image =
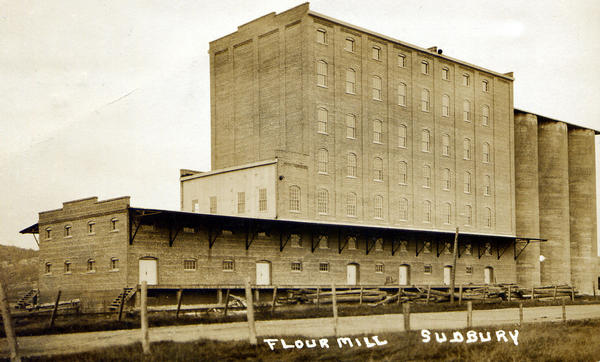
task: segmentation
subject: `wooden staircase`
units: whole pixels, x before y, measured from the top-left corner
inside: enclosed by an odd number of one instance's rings
[[[124,304],[134,296],[136,292],[136,289],[127,287],[129,288],[124,288],[124,289],[112,302],[109,306],[108,309],[112,311],[119,310],[119,308],[121,304],[122,299]]]
[[[39,296],[39,290],[37,289],[31,289],[22,297],[17,301],[17,305],[16,308],[19,309],[26,309],[29,305],[37,304],[37,300],[36,299],[36,303],[34,303],[34,299]]]

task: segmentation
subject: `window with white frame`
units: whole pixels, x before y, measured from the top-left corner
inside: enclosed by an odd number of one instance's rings
[[[326,30],[322,29],[317,29],[316,37],[317,35],[316,41],[321,44],[327,44],[327,34]]]
[[[407,92],[407,88],[406,84],[402,83],[401,82],[398,86],[398,105],[402,106],[406,106]]]
[[[424,265],[424,274],[431,274],[432,272],[432,265],[428,264],[426,265]]]
[[[382,143],[383,138],[382,135],[382,127],[383,129],[382,121],[378,120],[374,120],[373,123],[373,142],[376,143]]]
[[[452,208],[450,203],[445,203],[444,208],[444,219],[443,219],[445,224],[451,224],[452,218]]]
[[[383,181],[383,161],[381,158],[377,157],[375,158],[374,159],[373,165],[374,173],[374,180],[379,181]]]
[[[111,230],[114,231],[118,231],[118,219],[116,218],[112,218],[111,221]]]
[[[318,86],[327,87],[328,70],[328,66],[326,62],[320,59],[317,63],[317,84]]]
[[[490,161],[490,147],[489,143],[485,142],[484,142],[482,146],[482,161],[485,163],[489,163]]]
[[[299,187],[294,185],[289,187],[289,191],[290,209],[291,212],[300,212],[301,195],[301,191]]]
[[[443,67],[441,71],[441,76],[443,80],[449,80],[449,74],[450,72],[448,67]]]
[[[486,206],[485,211],[485,225],[486,227],[491,228],[492,226],[492,212],[490,208]]]
[[[88,221],[88,234],[94,234],[95,232],[95,223],[94,221],[90,221],[89,223]]]
[[[449,191],[451,188],[451,173],[449,169],[448,168],[444,168],[442,172],[442,189],[446,191]]]
[[[356,216],[357,212],[357,196],[355,193],[351,192],[347,194],[346,199],[346,212],[347,216],[354,217]]]
[[[427,200],[426,199],[423,203],[423,222],[430,223],[432,219],[432,213],[431,206],[431,202]]]
[[[471,104],[468,100],[464,100],[463,105],[463,120],[467,122],[470,122],[471,120]]]
[[[71,230],[72,226],[70,225],[65,225],[64,228],[64,237],[69,237],[73,236],[71,234]]]
[[[465,86],[469,86],[470,84],[470,75],[465,73],[462,76],[462,85]]]
[[[490,109],[489,106],[486,105],[482,106],[481,122],[482,126],[488,126],[489,124]]]
[[[471,173],[467,171],[465,171],[464,176],[464,193],[471,193]]]
[[[398,146],[401,148],[406,148],[407,146],[407,126],[403,124],[400,124],[398,128]]]
[[[352,69],[347,69],[346,72],[346,93],[353,94],[357,93],[356,92],[356,72]]]
[[[382,79],[378,76],[373,76],[372,81],[372,96],[374,100],[382,100]]]
[[[302,263],[299,261],[295,261],[291,262],[291,271],[296,272],[301,272],[302,270]]]
[[[384,264],[380,263],[376,263],[378,264],[375,264],[375,272],[378,273],[384,273]]]
[[[489,175],[485,175],[484,178],[483,192],[484,196],[490,196],[491,194],[491,178]]]
[[[328,111],[324,108],[321,107],[317,109],[317,110],[318,132],[326,134],[327,133],[328,119]]]
[[[246,202],[245,197],[245,192],[238,192],[237,195],[237,212],[240,214],[245,213],[245,206]]]
[[[328,173],[328,152],[326,149],[322,148],[318,150],[318,172],[324,174]]]
[[[355,154],[351,152],[348,153],[347,162],[347,176],[352,177],[356,177],[357,171],[357,158],[356,154]]]
[[[345,43],[344,48],[346,51],[353,52],[355,51],[355,41],[354,39],[349,37],[345,39]]]
[[[259,191],[259,212],[263,212],[267,211],[267,189],[265,188],[260,188]]]
[[[425,129],[423,130],[422,131],[422,146],[421,148],[422,152],[430,152],[431,148],[431,134],[429,130]]]
[[[472,206],[470,205],[465,205],[465,225],[471,225],[472,223]]]
[[[449,96],[445,94],[442,97],[442,115],[443,117],[447,117],[449,116],[450,100]]]
[[[224,259],[222,265],[222,270],[225,271],[234,271],[235,269],[235,265],[234,260],[228,259]]]
[[[317,210],[319,214],[328,214],[328,210],[329,196],[328,191],[325,189],[319,189],[317,196]]]
[[[428,75],[429,73],[429,62],[424,60],[422,61],[421,62],[421,73],[424,74]]]
[[[398,170],[399,184],[404,185],[406,185],[408,180],[407,169],[408,169],[407,164],[405,161],[399,161],[398,166],[399,172]]]
[[[402,68],[405,68],[406,66],[406,56],[403,54],[398,54],[398,66]]]
[[[209,199],[209,210],[210,214],[216,214],[217,212],[217,197],[215,196],[210,196]]]
[[[329,272],[329,263],[327,262],[320,262],[319,265],[319,271],[322,272]]]
[[[375,60],[381,60],[381,48],[378,46],[373,46],[372,49],[372,58]]]
[[[357,138],[356,137],[356,117],[352,114],[347,114],[346,117],[346,138],[353,139]]]
[[[470,139],[466,138],[465,138],[463,142],[463,159],[466,160],[471,160],[471,143]]]
[[[484,92],[488,92],[489,90],[489,82],[487,80],[483,80],[482,83],[482,91]]]
[[[184,264],[183,266],[185,271],[191,271],[196,270],[196,260],[194,259],[186,259],[184,260]]]
[[[405,198],[401,198],[399,202],[399,216],[400,220],[404,221],[408,220],[408,200]]]
[[[442,156],[450,156],[450,146],[451,148],[450,141],[450,137],[448,134],[444,134],[443,136],[442,134]]]
[[[428,165],[424,165],[423,168],[423,187],[428,188],[432,187],[431,186],[431,167]]]
[[[376,195],[374,199],[374,217],[377,219],[383,219],[383,196],[379,195]]]
[[[430,108],[430,94],[429,90],[425,89],[422,89],[421,94],[421,110],[425,112],[429,112]]]

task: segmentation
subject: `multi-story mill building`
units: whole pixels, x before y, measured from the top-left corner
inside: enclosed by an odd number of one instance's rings
[[[70,213],[87,222],[98,208],[116,204],[125,233],[85,234],[85,247],[75,249],[40,238],[42,285],[70,284],[74,292],[91,277],[48,272],[48,263],[61,265],[69,252],[89,267],[90,253],[98,252],[110,240],[114,256],[103,253],[107,271],[95,270],[91,278],[115,278],[107,290],[117,292],[120,285],[132,287],[149,275],[157,288],[239,285],[249,275],[257,285],[340,285],[441,284],[449,282],[454,232],[459,228],[457,283],[515,282],[525,286],[562,283],[573,284],[581,291],[590,293],[599,273],[596,240],[594,131],[513,108],[513,74],[497,72],[446,56],[436,47],[425,49],[313,12],[306,3],[279,14],[272,13],[238,27],[237,31],[210,43],[212,171],[181,170],[181,212],[130,208],[128,198],[104,203],[89,199],[66,204],[59,213],[40,213],[40,222],[24,232],[61,229],[71,222]],[[115,272],[113,259],[122,260]],[[89,214],[74,213],[82,208]],[[107,212],[103,218],[117,217]]]

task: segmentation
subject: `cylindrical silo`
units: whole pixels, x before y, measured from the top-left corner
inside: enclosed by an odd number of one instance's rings
[[[520,112],[515,114],[515,189],[516,211],[516,236],[526,238],[539,238],[538,156],[538,124],[536,115]],[[540,264],[539,260],[540,246],[538,242],[533,242],[528,245],[519,256],[516,262],[517,272],[517,283],[521,286],[528,287],[540,285]]]
[[[578,128],[569,128],[568,133],[569,179],[570,242],[571,276],[573,285],[581,292],[587,294],[593,294],[592,287],[596,277],[595,270],[595,256],[597,252],[596,186],[595,169],[595,134],[593,130]]]
[[[546,259],[540,263],[541,283],[545,285],[562,284],[571,284],[570,232],[569,197],[569,185],[568,142],[567,127],[565,123],[538,118],[538,154],[540,237],[548,240],[540,244],[540,252]]]

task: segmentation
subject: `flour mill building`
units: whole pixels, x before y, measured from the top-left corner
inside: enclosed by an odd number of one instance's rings
[[[99,201],[95,198],[66,202],[61,209],[40,213],[39,223],[21,231],[40,234],[40,296],[48,299],[58,287],[69,296],[89,300],[89,304],[108,303],[125,287],[135,288],[144,278],[156,291],[214,289],[241,286],[247,276],[262,288],[315,286],[328,284],[388,286],[449,283],[455,229],[460,228],[456,283],[517,283],[524,286],[566,283],[590,294],[598,274],[596,222],[594,130],[513,108],[513,75],[490,70],[446,56],[436,47],[425,49],[313,12],[304,4],[279,14],[272,13],[238,27],[237,31],[210,43],[211,101],[211,172],[181,170],[181,212],[130,207],[129,198]]]

